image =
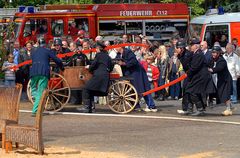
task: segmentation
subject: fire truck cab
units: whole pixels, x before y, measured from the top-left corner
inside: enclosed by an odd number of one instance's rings
[[[55,38],[59,38],[64,36],[75,39],[77,38],[77,32],[81,30],[84,34],[84,36],[94,39],[98,35],[104,36],[104,40],[114,41],[113,40],[118,37],[122,37],[123,34],[132,35],[137,35],[141,34],[151,40],[168,41],[172,36],[175,33],[179,34],[183,39],[186,36],[189,22],[189,14],[187,5],[183,3],[171,3],[167,4],[105,4],[83,5],[51,5],[41,6],[39,11],[34,11],[34,9],[28,8],[21,9],[19,13],[16,13],[14,19],[16,28],[15,30],[16,40],[22,46],[29,40],[37,41],[38,37],[42,36],[46,39],[47,43]]]
[[[190,32],[192,37],[196,37],[201,39],[201,41],[207,41],[210,48],[214,45],[215,42],[220,42],[221,45],[221,38],[226,38],[227,42],[231,42],[233,38],[237,38],[238,40],[238,44],[240,44],[240,14],[238,13],[224,13],[223,11],[216,9],[212,9],[214,10],[210,10],[205,14],[207,15],[200,16],[195,18],[190,21]]]
[[[21,11],[15,14],[14,22],[15,22],[17,28],[17,32],[15,32],[17,40],[22,47],[28,40],[36,41],[40,37],[44,37],[47,42],[56,38],[60,38],[64,36],[68,36],[74,39],[77,37],[78,30],[83,30],[85,37],[92,37],[96,36],[96,32],[94,31],[95,27],[95,13],[90,10],[83,10],[76,12],[72,12],[68,10],[47,10],[39,11],[35,12],[34,10],[28,9],[28,12]],[[75,32],[70,32],[75,29]]]

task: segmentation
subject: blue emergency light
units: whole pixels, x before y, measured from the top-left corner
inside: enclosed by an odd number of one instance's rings
[[[34,13],[34,7],[32,6],[28,6],[28,13]]]
[[[24,6],[19,6],[19,12],[25,12],[30,13],[34,13],[34,6],[26,6],[28,7]]]
[[[19,6],[19,12],[24,12],[24,11],[26,7],[24,6]]]
[[[221,6],[219,6],[218,9],[218,13],[219,15],[223,15],[224,13],[224,8]]]

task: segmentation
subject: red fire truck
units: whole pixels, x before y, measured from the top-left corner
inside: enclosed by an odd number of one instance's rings
[[[36,41],[37,37],[44,36],[47,42],[55,38],[59,38],[65,36],[69,37],[70,35],[74,40],[77,36],[76,29],[84,31],[85,36],[93,39],[98,35],[103,36],[105,40],[113,41],[116,37],[120,37],[124,34],[132,35],[141,34],[148,37],[151,40],[157,40],[166,41],[170,39],[173,33],[177,33],[182,37],[186,37],[189,20],[188,6],[183,3],[168,3],[164,4],[105,4],[83,5],[51,5],[41,6],[39,11],[35,12],[29,8],[30,12],[23,11],[15,14],[15,21],[17,29],[15,29],[16,41],[23,45],[24,45],[27,40],[31,40]],[[75,30],[75,33],[71,34],[71,29]]]

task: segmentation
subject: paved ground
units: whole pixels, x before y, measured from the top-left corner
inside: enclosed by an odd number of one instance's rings
[[[103,106],[99,105],[95,114],[88,115],[77,113],[75,110],[76,106],[71,105],[67,105],[62,114],[49,115],[44,116],[43,127],[44,142],[46,146],[46,150],[48,155],[60,157],[64,155],[64,157],[82,157],[91,158],[95,157],[104,158],[174,158],[239,158],[240,152],[240,108],[230,117],[222,117],[220,114],[224,107],[222,106],[207,110],[207,115],[203,117],[180,116],[175,111],[180,107],[181,101],[164,101],[157,103],[159,111],[155,113],[133,112],[126,115],[120,115],[112,113],[107,106]],[[20,117],[20,122],[29,124],[33,123],[33,118],[30,117],[30,113],[21,112]],[[26,102],[21,102],[21,111],[29,110],[32,106]],[[56,148],[54,151],[60,148],[72,149],[53,153],[49,148]],[[20,152],[20,156],[27,155]]]

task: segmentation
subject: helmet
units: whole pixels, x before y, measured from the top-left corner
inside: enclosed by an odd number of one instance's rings
[[[78,35],[84,35],[86,33],[82,30],[79,30],[78,33]]]
[[[190,45],[199,44],[200,44],[200,40],[196,38],[193,38],[192,40],[191,38]]]
[[[185,48],[186,46],[186,42],[182,40],[178,41],[176,44],[176,48]]]
[[[212,48],[212,52],[222,53],[220,52],[222,51],[221,47],[217,46],[213,46]]]
[[[38,41],[40,47],[42,47],[46,46],[46,42],[44,38],[40,38]]]
[[[62,40],[60,39],[55,39],[54,41],[54,45],[58,45],[62,46]]]
[[[103,39],[103,37],[101,36],[97,36],[95,39],[95,41],[102,41]]]

